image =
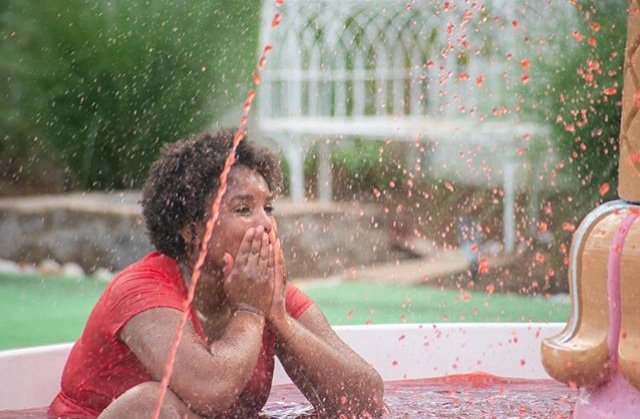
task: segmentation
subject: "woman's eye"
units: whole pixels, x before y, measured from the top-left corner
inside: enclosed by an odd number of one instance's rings
[[[273,213],[274,209],[274,207],[270,205],[268,205],[264,207],[264,211],[268,214],[269,214]]]
[[[248,214],[250,212],[250,208],[248,207],[240,207],[236,209],[236,212],[240,214]]]

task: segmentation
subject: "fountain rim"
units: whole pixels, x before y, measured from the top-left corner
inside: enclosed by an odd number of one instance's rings
[[[564,323],[524,323],[428,323],[334,326],[335,330],[342,339],[376,368],[385,381],[396,381],[431,378],[471,373],[484,373],[507,378],[549,380],[550,378],[542,366],[540,348],[543,339],[556,335],[565,327]],[[11,349],[0,351],[0,371],[4,371],[0,379],[0,411],[8,409],[21,409],[47,405],[59,390],[61,373],[73,342],[25,348]],[[277,360],[272,385],[290,384],[290,380]]]

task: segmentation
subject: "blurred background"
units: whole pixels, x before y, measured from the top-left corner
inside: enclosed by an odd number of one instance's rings
[[[249,114],[248,137],[272,147],[281,155],[286,182],[276,209],[292,279],[316,301],[333,324],[463,321],[566,321],[569,311],[567,271],[572,234],[586,214],[603,202],[615,199],[624,47],[627,10],[614,0],[457,1],[212,0],[170,1],[0,0],[0,349],[74,340],[80,333],[89,312],[107,281],[119,270],[151,250],[137,204],[147,171],[163,145],[204,130],[239,126],[248,89],[257,88],[256,102]],[[266,45],[271,47],[264,70],[258,60]]]

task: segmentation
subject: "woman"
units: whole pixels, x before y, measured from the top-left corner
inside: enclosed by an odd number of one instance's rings
[[[384,407],[381,376],[338,338],[321,312],[306,295],[286,281],[286,270],[274,219],[272,201],[282,179],[276,159],[269,151],[244,140],[239,145],[206,259],[183,336],[178,347],[174,369],[160,414],[162,418],[235,417],[242,418],[255,417],[267,401],[270,392],[275,354],[279,358],[288,374],[319,413],[329,417],[359,417],[380,413]],[[204,134],[167,147],[152,168],[143,193],[143,212],[150,238],[156,250],[118,274],[105,290],[91,314],[82,335],[73,348],[63,372],[61,390],[49,408],[49,417],[98,417],[102,418],[151,417],[159,397],[161,379],[182,313],[182,308],[203,237],[209,209],[219,186],[219,177],[231,147],[232,133],[223,131],[213,136]]]

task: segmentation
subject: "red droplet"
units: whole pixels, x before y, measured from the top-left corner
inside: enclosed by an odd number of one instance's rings
[[[402,335],[398,338],[398,341],[401,341],[405,339],[405,335],[404,334]]]
[[[271,27],[274,28],[278,27],[281,21],[281,15],[280,13],[276,13],[273,17],[271,24]]]
[[[548,231],[548,226],[546,222],[541,222],[543,221],[539,222],[538,229],[540,232],[544,232]]]
[[[526,364],[526,360],[522,359],[520,361],[520,365],[523,366]]]
[[[609,183],[606,182],[599,186],[599,194],[601,197],[605,195],[606,195],[610,188],[610,187]]]
[[[594,32],[599,32],[601,28],[601,26],[600,24],[596,22],[592,22],[590,26],[591,30]]]
[[[264,68],[266,64],[266,56],[261,56],[258,62],[258,67],[260,70],[264,69]]]
[[[240,128],[235,132],[233,140],[233,143],[237,144],[238,143],[245,137],[245,133],[246,133],[244,129]]]
[[[351,318],[352,318],[354,311],[353,309],[350,309],[347,314],[348,317]]]
[[[394,366],[394,367],[398,365],[398,361],[397,360],[393,360],[392,362],[392,366]]]
[[[488,260],[485,258],[480,258],[479,263],[478,272],[482,274],[483,274],[487,273],[489,269]]]
[[[564,222],[562,225],[562,229],[565,231],[573,232],[575,229],[575,225],[571,223],[567,222]]]
[[[477,76],[475,80],[476,84],[479,86],[481,86],[483,83],[485,79],[485,77],[482,73],[481,75]]]
[[[529,77],[528,73],[524,72],[523,72],[521,76],[521,80],[523,84],[527,84],[529,81]]]
[[[256,85],[260,84],[261,80],[261,76],[259,71],[256,70],[252,75],[252,79],[255,85],[256,83]]]
[[[528,59],[524,59],[522,60],[521,60],[520,64],[523,69],[525,69],[529,68],[530,64],[530,61]]]
[[[594,47],[598,46],[597,45],[597,42],[595,37],[592,36],[588,38],[588,42],[589,46]]]
[[[465,72],[463,72],[458,74],[458,79],[461,81],[465,81],[469,79],[469,74]]]
[[[276,0],[275,3],[276,7],[280,7],[284,5],[284,0]]]
[[[255,89],[250,89],[247,94],[247,96],[246,100],[252,102],[254,100],[256,93]]]
[[[517,28],[518,26],[518,22],[517,20],[513,20],[511,23],[514,28]]]
[[[536,252],[535,257],[536,262],[540,263],[544,262],[545,258],[544,254],[543,254],[540,252]]]
[[[263,50],[258,62],[258,69],[261,70],[265,68],[268,53],[272,50],[272,46],[270,45],[266,45]]]
[[[608,87],[603,90],[603,93],[608,96],[612,96],[616,94],[617,92],[617,87]]]
[[[583,41],[584,37],[579,31],[574,31],[572,34],[572,35],[576,41],[581,42]]]

